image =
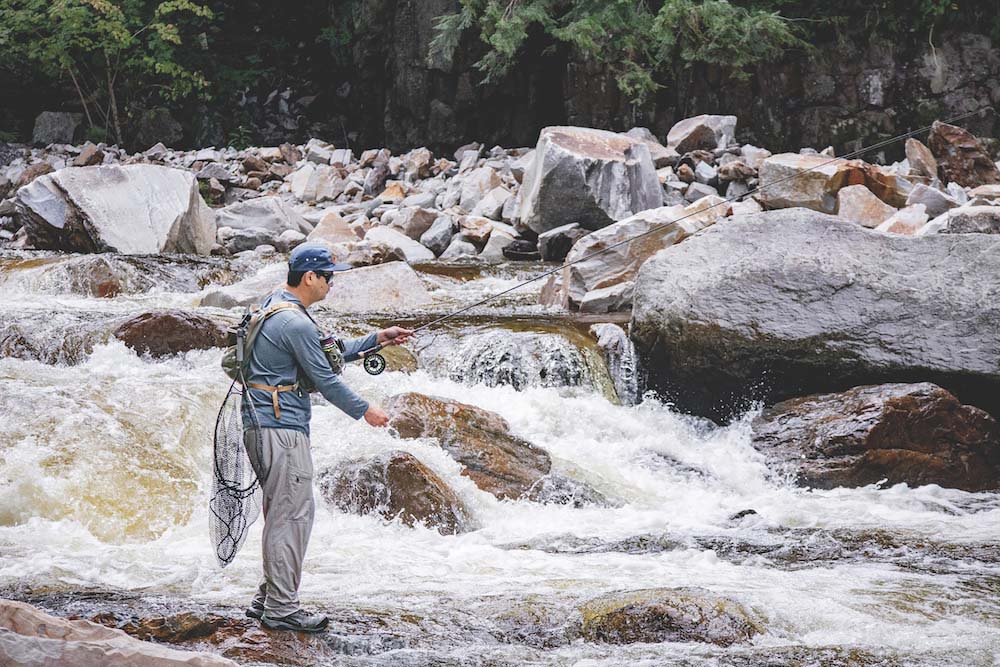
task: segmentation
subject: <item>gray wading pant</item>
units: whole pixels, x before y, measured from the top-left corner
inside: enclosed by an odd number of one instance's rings
[[[301,579],[303,560],[313,525],[315,510],[312,485],[313,469],[309,438],[297,430],[264,428],[260,431],[262,443],[257,444],[255,428],[244,432],[244,442],[252,465],[262,483],[264,524],[263,537],[263,575],[253,604],[263,604],[267,617],[287,616],[299,609],[298,591]]]

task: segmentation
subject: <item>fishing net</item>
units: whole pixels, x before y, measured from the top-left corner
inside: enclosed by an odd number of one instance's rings
[[[243,409],[244,390],[239,381],[233,381],[217,416],[213,450],[213,479],[209,519],[210,535],[219,564],[224,568],[235,558],[246,539],[250,527],[260,514],[262,497],[261,482],[248,454],[248,447],[258,467],[262,467],[260,428],[253,408]]]

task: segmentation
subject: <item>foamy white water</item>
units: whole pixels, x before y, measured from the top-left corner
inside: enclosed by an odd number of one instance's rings
[[[796,488],[767,467],[750,445],[745,422],[721,429],[677,414],[651,398],[636,407],[619,407],[592,386],[512,388],[469,383],[429,370],[368,376],[356,364],[346,371],[347,382],[376,403],[406,390],[461,400],[498,413],[510,422],[513,432],[550,452],[555,470],[589,484],[612,501],[612,507],[584,507],[501,501],[478,489],[434,440],[401,440],[320,404],[315,408],[312,429],[316,471],[393,448],[409,451],[440,475],[470,508],[478,529],[458,536],[340,512],[320,501],[301,591],[304,604],[328,609],[369,610],[395,619],[416,618],[413,642],[370,658],[377,664],[426,664],[439,659],[462,663],[579,665],[658,664],[716,665],[745,656],[751,665],[799,651],[813,662],[779,664],[995,665],[1000,651],[1000,494],[973,494],[930,486],[810,491]],[[235,607],[245,606],[259,577],[260,523],[235,561],[223,571],[216,566],[208,538],[211,432],[227,384],[219,371],[219,351],[192,352],[160,362],[142,358],[117,341],[99,342],[74,366],[0,357],[0,590],[122,590]],[[727,649],[684,642],[619,646],[577,643],[547,647],[499,642],[492,636],[510,610],[527,604],[567,620],[576,603],[609,591],[694,585],[740,601],[758,615],[766,629],[750,646]],[[35,295],[37,306],[88,314],[139,312],[151,306],[128,297],[73,301]],[[146,296],[160,308],[187,297],[168,291]],[[3,318],[26,318],[19,307],[0,307]],[[863,651],[873,662],[850,663],[850,650]],[[462,283],[463,297],[480,293],[470,281]],[[747,508],[757,513],[734,521],[731,516]],[[492,291],[497,278],[487,277],[482,292]]]

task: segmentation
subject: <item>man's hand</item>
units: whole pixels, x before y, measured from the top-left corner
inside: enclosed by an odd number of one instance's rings
[[[375,406],[370,406],[363,416],[366,422],[373,427],[385,427],[389,421],[389,417],[379,408]]]
[[[389,345],[398,345],[410,339],[413,335],[413,330],[407,329],[397,326],[393,326],[379,331],[377,335],[377,343],[384,346]]]

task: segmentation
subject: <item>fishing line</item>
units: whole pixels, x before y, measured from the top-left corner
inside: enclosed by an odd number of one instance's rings
[[[659,231],[666,227],[712,209],[752,195],[772,186],[785,182],[843,160],[849,160],[915,135],[930,131],[932,124],[887,139],[840,156],[834,156],[814,166],[757,187],[744,193],[724,199],[703,209],[687,214],[669,222],[657,224],[650,229],[547,271],[495,294],[412,329],[414,334],[456,316],[471,310],[532,283],[561,271],[567,267],[585,261]],[[940,122],[950,124],[989,110],[996,114],[994,106],[988,105],[975,110],[948,118]],[[365,357],[376,354],[384,346],[379,345],[360,354]]]

